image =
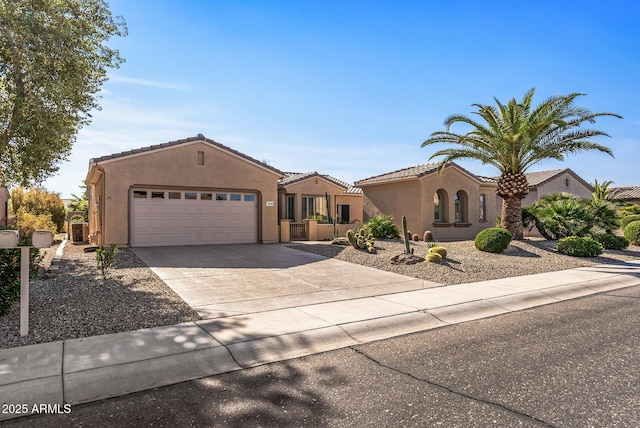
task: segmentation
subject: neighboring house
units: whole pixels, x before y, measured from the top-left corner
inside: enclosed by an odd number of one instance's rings
[[[4,187],[0,187],[0,224],[6,224],[8,220],[9,206],[9,202],[10,195],[8,189]]]
[[[278,196],[279,218],[289,220],[293,222],[300,222],[311,217],[321,220],[330,221],[336,219],[337,223],[363,223],[363,195],[362,190],[328,175],[322,175],[317,172],[307,173],[286,173],[278,185]]]
[[[278,180],[283,176],[282,172],[266,164],[200,135],[194,137],[91,159],[86,181],[89,206],[89,232],[92,243],[103,246],[113,244],[132,247],[234,243],[273,243],[279,241],[278,210]]]
[[[429,163],[399,170],[357,181],[355,185],[361,188],[364,194],[364,222],[377,215],[389,214],[393,215],[395,223],[400,226],[402,216],[406,216],[408,230],[413,234],[418,234],[421,239],[425,230],[430,230],[435,240],[473,239],[480,230],[494,226],[498,212],[496,208],[496,183],[494,179],[477,176],[450,161],[441,173],[437,171],[442,163]]]
[[[640,186],[628,186],[626,187],[616,187],[610,189],[610,199],[623,201],[629,203],[633,204],[640,205]]]
[[[591,199],[595,189],[587,182],[569,168],[525,173],[529,186],[529,193],[522,201],[522,206],[525,207],[538,200],[542,197],[554,193],[568,193],[586,199]],[[498,212],[501,213],[502,198],[497,197],[497,201]]]

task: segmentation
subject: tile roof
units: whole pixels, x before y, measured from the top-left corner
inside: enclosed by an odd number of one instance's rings
[[[394,171],[371,177],[360,180],[355,182],[356,186],[374,184],[396,181],[407,179],[420,177],[437,170],[440,166],[442,162],[437,162],[435,163],[430,163],[418,165]]]
[[[568,173],[583,184],[585,186],[593,191],[593,186],[569,168],[562,168],[560,169],[550,170],[525,173],[528,182],[530,187],[533,187],[541,185],[550,181],[564,173]]]
[[[345,189],[344,193],[349,194],[361,194],[363,193],[361,188],[352,185],[329,175],[321,174],[315,171],[311,172],[304,173],[286,172],[284,173],[284,177],[279,180],[279,186],[283,187],[287,185],[291,184],[313,177],[320,177],[337,185]]]
[[[123,158],[129,156],[180,145],[197,141],[203,141],[240,157],[246,160],[259,165],[281,175],[285,175],[283,172],[267,164],[219,143],[211,139],[207,138],[202,134],[198,134],[197,136],[144,147],[128,151],[107,155],[100,157],[90,159],[91,164],[114,159]]]
[[[625,187],[616,187],[610,189],[610,197],[613,199],[629,200],[630,199],[640,199],[640,186],[627,186]]]

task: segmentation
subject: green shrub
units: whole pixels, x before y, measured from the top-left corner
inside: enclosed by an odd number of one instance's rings
[[[558,251],[569,256],[582,257],[594,257],[602,253],[603,247],[599,242],[589,237],[571,236],[558,240]]]
[[[110,249],[102,249],[100,248],[96,249],[96,259],[98,267],[100,270],[103,279],[107,279],[109,271],[116,256],[118,252],[117,244],[112,244]]]
[[[429,248],[428,253],[428,254],[435,253],[439,254],[443,259],[446,258],[447,254],[447,251],[445,247],[441,246],[436,246]]]
[[[620,221],[620,227],[623,231],[629,223],[640,220],[640,215],[630,215],[623,217]]]
[[[597,234],[593,236],[594,239],[600,243],[601,243],[604,249],[617,250],[622,250],[627,248],[630,243],[628,239],[622,236],[618,236],[611,233],[605,233],[603,234]]]
[[[14,213],[18,216],[21,211],[27,213],[37,216],[44,215],[48,215],[55,226],[54,233],[63,229],[66,218],[66,211],[64,203],[58,194],[48,192],[41,188],[33,188],[25,191],[19,188],[12,189],[10,202]]]
[[[638,220],[630,223],[625,227],[624,232],[624,237],[629,240],[632,245],[640,245],[640,220]]]
[[[507,230],[499,228],[488,228],[478,233],[475,239],[475,246],[478,250],[493,253],[500,253],[506,249],[511,241],[511,235]]]
[[[374,238],[379,239],[392,239],[400,237],[400,232],[398,226],[396,226],[391,215],[385,215],[381,216],[377,216],[370,219],[364,226],[368,233],[372,234]]]
[[[6,314],[14,302],[18,300],[20,288],[21,254],[21,249],[0,249],[0,284],[0,315]],[[40,260],[39,250],[35,248],[30,248],[30,277],[33,278],[37,275],[38,269],[38,264]],[[30,245],[30,237],[22,237],[18,245]],[[6,227],[0,225],[0,229],[6,229]]]

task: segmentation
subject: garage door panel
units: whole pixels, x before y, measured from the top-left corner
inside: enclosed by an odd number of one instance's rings
[[[247,243],[255,243],[258,239],[258,212],[256,200],[256,195],[252,195],[253,201],[222,200],[208,199],[157,199],[131,198],[131,246],[183,245]],[[199,192],[198,197],[203,195]],[[213,191],[211,193],[222,193]]]

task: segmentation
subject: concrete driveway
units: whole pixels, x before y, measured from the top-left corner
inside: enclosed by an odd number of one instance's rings
[[[187,303],[206,319],[350,299],[428,288],[438,284],[421,280],[296,250],[282,244],[265,245],[259,244],[243,244],[239,245],[218,245],[133,248],[134,252],[170,287]]]

